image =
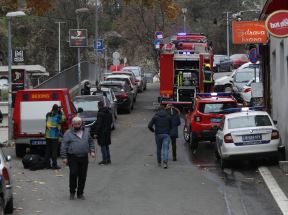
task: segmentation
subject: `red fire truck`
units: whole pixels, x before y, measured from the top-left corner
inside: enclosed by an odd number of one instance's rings
[[[188,34],[184,33],[179,33],[178,35],[163,39],[160,45],[160,96],[158,100],[160,104],[173,104],[179,106],[189,105],[195,97],[197,93],[210,92],[209,83],[212,88],[213,80],[213,73],[210,66],[213,65],[213,51],[205,35],[197,33]]]

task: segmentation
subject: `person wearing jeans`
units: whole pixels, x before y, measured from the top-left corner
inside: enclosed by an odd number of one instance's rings
[[[160,106],[159,110],[154,116],[151,120],[148,125],[148,127],[150,131],[155,133],[155,137],[157,148],[157,161],[159,166],[161,166],[162,161],[161,156],[161,152],[164,154],[162,155],[163,161],[163,166],[165,169],[168,168],[169,147],[170,141],[170,136],[169,136],[172,125],[171,117],[169,115],[165,110],[163,106]]]

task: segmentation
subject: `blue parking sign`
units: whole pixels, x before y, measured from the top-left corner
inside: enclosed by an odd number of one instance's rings
[[[97,45],[94,39],[93,44],[93,46],[96,51],[97,49],[97,53],[99,53],[103,54],[104,50],[104,40],[102,39],[98,39],[97,41]]]

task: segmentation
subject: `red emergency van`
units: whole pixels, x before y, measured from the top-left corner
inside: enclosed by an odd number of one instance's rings
[[[69,90],[67,89],[28,89],[18,91],[16,95],[14,110],[13,115],[13,133],[15,141],[15,145],[16,155],[20,157],[24,156],[28,147],[32,147],[34,146],[41,147],[46,145],[45,137],[46,121],[46,114],[51,110],[53,105],[57,104],[62,107],[64,113],[67,120],[62,126],[62,132],[64,133],[66,129],[68,129],[72,119],[76,115],[76,111],[70,97]]]

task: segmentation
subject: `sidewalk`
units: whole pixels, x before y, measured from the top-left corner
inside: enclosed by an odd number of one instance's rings
[[[272,166],[270,167],[269,168],[269,169],[271,172],[276,181],[280,187],[287,197],[288,197],[288,173],[284,173],[283,170],[281,170],[279,166]],[[288,205],[288,202],[287,203]]]

